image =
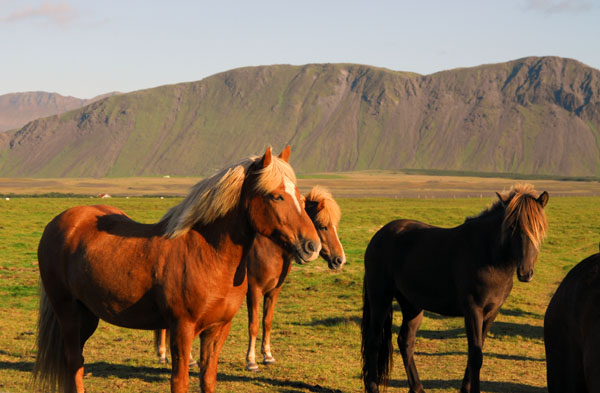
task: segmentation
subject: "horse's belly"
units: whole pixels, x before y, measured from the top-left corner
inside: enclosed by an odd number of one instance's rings
[[[107,301],[100,303],[90,303],[83,301],[87,308],[99,318],[111,324],[126,328],[150,330],[168,327],[167,323],[153,301],[150,301],[143,298],[134,303],[126,303],[114,301]]]

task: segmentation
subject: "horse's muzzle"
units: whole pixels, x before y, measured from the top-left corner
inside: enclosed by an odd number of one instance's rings
[[[324,258],[327,260],[329,269],[334,270],[341,270],[342,267],[345,263],[345,256],[334,256],[329,258]]]
[[[317,258],[321,249],[321,245],[319,241],[315,242],[309,239],[306,239],[301,241],[299,246],[297,246],[294,253],[294,257],[297,263],[302,264],[306,262],[311,261]]]
[[[525,273],[520,273],[518,270],[517,272],[517,277],[520,282],[530,282],[533,278],[533,271],[532,271]]]

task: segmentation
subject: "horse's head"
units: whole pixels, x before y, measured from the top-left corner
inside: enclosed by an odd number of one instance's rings
[[[337,233],[337,229],[341,215],[340,209],[330,193],[321,187],[316,186],[306,195],[305,208],[315,227],[319,236],[322,246],[320,254],[328,263],[328,268],[335,270],[340,270],[346,261],[345,254]]]
[[[259,158],[250,166],[243,190],[243,195],[251,224],[255,231],[279,244],[292,252],[297,261],[310,261],[317,258],[321,247],[321,243],[314,227],[304,208],[304,202],[295,184],[296,179],[294,171],[288,163],[290,152],[289,146],[277,157],[273,157],[270,146],[263,156]]]
[[[550,196],[545,191],[536,198],[532,187],[527,185],[515,186],[508,194],[497,194],[505,212],[502,228],[501,240],[508,255],[509,259],[516,262],[517,276],[520,282],[528,282],[532,280],[535,266],[541,244],[547,230],[547,223],[544,209]]]

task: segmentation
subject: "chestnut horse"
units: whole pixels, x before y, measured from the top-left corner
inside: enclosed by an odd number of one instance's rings
[[[255,353],[255,346],[259,325],[258,317],[260,299],[264,298],[263,305],[263,337],[261,349],[264,364],[276,362],[271,352],[270,337],[274,308],[285,279],[291,270],[292,260],[302,263],[291,251],[282,247],[265,236],[257,235],[246,260],[248,272],[248,288],[247,299],[249,326],[249,344],[246,358],[247,362],[247,370],[252,371],[258,370]],[[340,270],[346,261],[344,251],[337,234],[337,229],[341,215],[339,207],[330,193],[321,187],[315,186],[305,197],[305,209],[317,230],[322,246],[320,254],[328,263],[329,268],[333,270]],[[167,363],[166,350],[166,330],[156,330],[155,335],[155,345],[159,363]],[[190,364],[196,363],[190,355]]]
[[[547,383],[549,393],[575,392],[587,393],[600,392],[600,254],[597,253],[585,259],[576,265],[566,276],[551,299],[545,315],[544,324],[544,337],[546,353],[547,371]]]
[[[232,318],[240,306],[247,289],[245,257],[257,232],[292,250],[297,257],[306,260],[316,259],[320,249],[319,238],[309,217],[301,206],[293,169],[288,163],[289,146],[279,158],[273,156],[269,147],[262,157],[252,157],[230,167],[195,185],[189,195],[178,205],[171,208],[157,224],[141,224],[133,221],[117,208],[106,206],[83,206],[70,209],[57,216],[46,227],[39,244],[38,256],[41,279],[41,294],[34,381],[44,392],[57,391],[83,393],[83,348],[86,341],[94,332],[100,319],[122,327],[151,330],[169,328],[172,359],[171,392],[186,392],[189,384],[188,362],[192,341],[199,333],[201,340],[200,369],[200,387],[202,392],[215,392],[218,357],[229,331]]]
[[[465,223],[454,228],[441,228],[411,220],[398,220],[388,223],[373,236],[365,252],[365,270],[363,296],[362,343],[362,374],[365,390],[370,393],[379,392],[379,384],[387,385],[392,364],[392,302],[394,298],[398,301],[403,315],[398,341],[411,392],[424,392],[413,357],[415,338],[425,310],[448,316],[464,316],[468,345],[468,361],[460,392],[480,392],[480,370],[483,361],[482,350],[486,335],[501,306],[511,291],[515,270],[520,281],[527,282],[532,279],[534,267],[547,226],[544,208],[549,198],[545,191],[537,199],[530,185],[520,185],[512,188],[509,193],[497,194],[499,200],[476,217],[466,219]]]
[[[291,269],[291,263],[293,259],[301,263],[290,251],[283,248],[266,237],[258,235],[255,240],[247,258],[248,278],[248,290],[247,297],[249,344],[246,358],[247,364],[246,369],[250,371],[258,370],[255,353],[255,345],[259,327],[259,302],[263,298],[263,335],[261,349],[264,364],[274,363],[276,358],[272,357],[270,335],[275,304],[281,291],[284,281]],[[330,193],[320,187],[315,187],[305,196],[305,209],[316,228],[322,245],[320,254],[328,263],[328,267],[333,270],[340,270],[346,261],[344,251],[337,233],[337,228],[341,215],[340,209]]]

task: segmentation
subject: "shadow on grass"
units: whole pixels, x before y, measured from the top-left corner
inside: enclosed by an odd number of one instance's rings
[[[287,380],[282,380],[276,379],[253,375],[251,376],[241,376],[218,373],[217,381],[238,382],[243,382],[247,383],[254,382],[258,382],[270,385],[274,387],[278,387],[286,389],[280,391],[286,393],[295,393],[299,391],[293,389],[300,389],[303,391],[309,390],[307,391],[318,393],[342,393],[342,390],[322,386],[317,384],[310,384],[303,382]],[[291,389],[289,391],[285,388]]]
[[[520,337],[532,339],[543,339],[543,327],[527,324],[523,324],[507,322],[493,322],[490,332],[490,335],[498,338],[501,337]],[[465,329],[462,327],[443,330],[431,330],[419,329],[416,336],[428,339],[435,339],[466,338],[466,334]],[[399,332],[399,326],[394,325],[395,332]]]
[[[164,381],[165,379],[170,377],[171,371],[170,367],[150,367],[127,365],[103,362],[85,363],[85,375],[91,374],[95,377],[99,377],[103,378],[112,376],[129,379],[133,378],[148,382],[153,382]],[[198,373],[191,369],[189,374],[192,376]]]
[[[298,325],[305,326],[322,326],[329,327],[343,325],[352,324],[360,326],[362,319],[359,317],[330,317],[328,318],[320,319],[309,322],[302,323],[298,323]]]
[[[481,381],[481,390],[483,391],[497,393],[505,392],[518,393],[548,393],[546,388],[531,386],[523,384],[510,382],[501,382]],[[461,385],[462,380],[421,380],[425,389],[444,389],[459,390]],[[389,382],[391,387],[402,388],[409,388],[407,380],[393,380]]]
[[[25,362],[21,361],[13,362],[4,361],[0,361],[0,370],[7,370],[24,371],[31,372],[33,369],[33,362]]]
[[[536,358],[524,356],[493,353],[486,353],[485,348],[483,353],[484,359],[488,357],[507,360],[529,361],[538,362],[545,362],[545,358]],[[467,352],[456,351],[448,352],[423,352],[415,351],[416,356],[452,356],[461,355],[467,357]]]

